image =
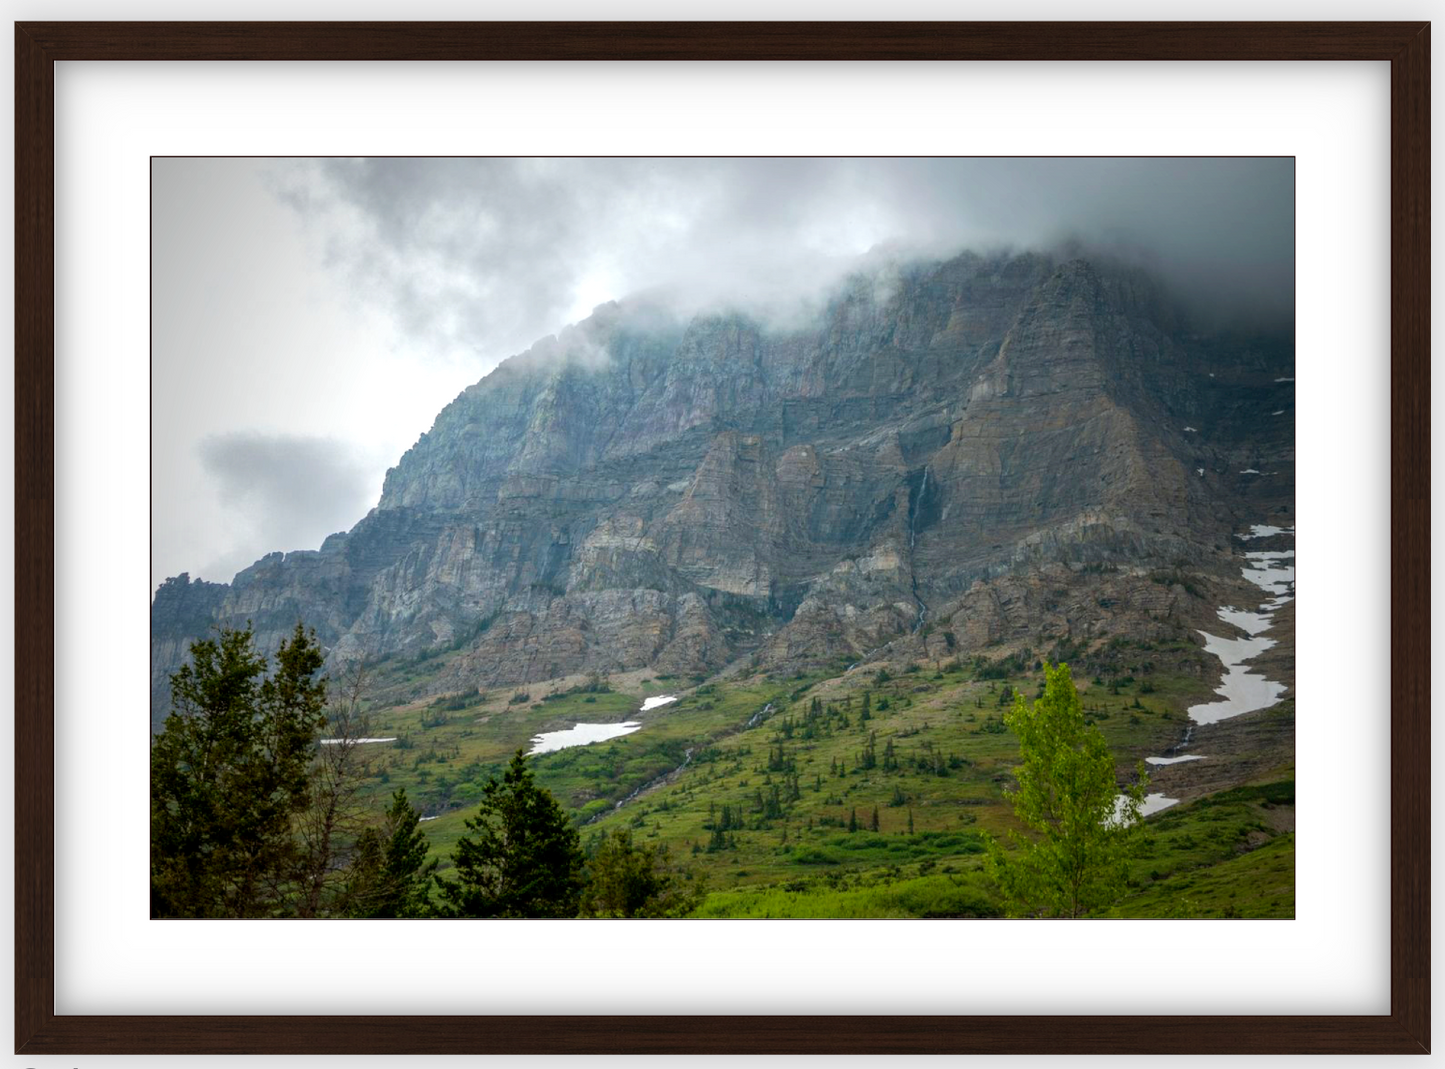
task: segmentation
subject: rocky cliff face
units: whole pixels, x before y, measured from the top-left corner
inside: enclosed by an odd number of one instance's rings
[[[439,690],[647,667],[683,675],[708,675],[743,658],[777,666],[854,656],[947,619],[952,641],[971,642],[1040,621],[1035,598],[1013,597],[1022,616],[1004,628],[990,583],[1012,589],[1045,571],[1096,576],[1105,568],[1209,567],[1241,518],[1292,504],[1292,470],[1266,485],[1232,475],[1263,449],[1276,469],[1293,458],[1283,423],[1261,447],[1257,423],[1281,403],[1275,378],[1294,376],[1288,344],[1179,334],[1164,301],[1141,275],[1031,255],[1003,258],[970,256],[855,278],[810,326],[771,330],[741,315],[702,316],[682,324],[640,305],[613,305],[505,363],[453,401],[388,474],[380,503],[349,532],[330,537],[318,552],[269,555],[225,585],[168,580],[153,603],[153,716],[167,705],[164,680],[205,625],[251,621],[270,648],[300,619],[316,629],[336,660],[457,648],[433,684]]]

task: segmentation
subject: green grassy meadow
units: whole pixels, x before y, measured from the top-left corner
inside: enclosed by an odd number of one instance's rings
[[[370,769],[365,791],[380,801],[400,786],[429,819],[422,826],[443,869],[488,780],[537,734],[577,724],[642,720],[643,728],[623,737],[532,757],[530,767],[577,824],[584,843],[607,829],[627,827],[641,843],[666,845],[670,858],[706,889],[699,917],[989,917],[1000,910],[983,871],[983,833],[999,835],[1018,826],[1004,795],[1019,750],[1001,717],[1016,690],[1032,701],[1042,684],[1039,669],[1015,656],[1002,661],[913,665],[904,670],[867,668],[782,678],[762,676],[706,683],[633,674],[620,680],[544,685],[388,705],[385,695],[404,691],[418,668],[409,662],[378,665],[373,690],[384,699],[371,709],[369,733],[399,740],[365,746]],[[1285,767],[1261,782],[1174,806],[1149,818],[1128,895],[1107,913],[1119,917],[1287,917],[1293,915],[1293,769]],[[1131,779],[1137,760],[1178,743],[1187,723],[1185,708],[1210,694],[1198,675],[1172,668],[1193,648],[1142,654],[1150,671],[1121,665],[1107,676],[1076,672],[1086,715],[1100,729],[1115,755],[1121,779]],[[676,693],[680,700],[640,715],[643,698]]]

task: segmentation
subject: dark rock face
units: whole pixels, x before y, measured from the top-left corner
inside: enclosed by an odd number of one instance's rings
[[[1292,344],[1184,336],[1149,281],[1137,274],[1031,255],[991,259],[967,254],[946,263],[903,267],[851,282],[809,326],[770,329],[739,315],[703,316],[683,325],[645,308],[613,305],[504,364],[454,400],[388,474],[380,503],[348,533],[331,536],[319,551],[269,555],[225,585],[168,580],[153,606],[153,702],[165,706],[165,677],[210,622],[252,623],[269,649],[302,618],[339,659],[448,648],[463,650],[435,680],[440,690],[654,666],[677,674],[706,675],[750,655],[761,665],[819,662],[871,650],[949,612],[959,641],[979,641],[1041,622],[1038,599],[1020,592],[1043,569],[1209,567],[1241,520],[1292,504],[1292,438],[1278,419],[1261,445],[1258,424],[1281,403],[1274,378],[1294,375]],[[1263,450],[1281,474],[1268,484],[1232,475]],[[1019,620],[999,619],[1002,594],[1021,607]]]
[[[198,580],[191,581],[188,572],[165,581],[156,594],[151,613],[151,656],[152,730],[159,731],[169,710],[169,674],[186,660],[190,641],[205,637],[220,613],[230,590],[230,586]]]

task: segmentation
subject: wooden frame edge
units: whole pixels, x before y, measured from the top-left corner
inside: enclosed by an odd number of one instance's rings
[[[17,1054],[338,1053],[804,1053],[1400,1053],[1428,1051],[1430,1042],[1429,497],[1429,23],[73,23],[15,24],[15,578],[15,1050]],[[1388,60],[1391,64],[1391,552],[1391,868],[1391,1011],[1388,1016],[926,1017],[56,1017],[54,995],[54,83],[56,59],[973,59],[1283,59]]]
[[[1425,23],[1391,61],[1391,587],[1391,1018],[1427,1052],[1430,1044],[1430,686],[1430,391],[1430,33]]]
[[[14,981],[16,1053],[26,1049],[31,1038],[53,1027],[54,929],[54,600],[54,320],[54,110],[53,59],[17,25],[15,44],[15,307],[14,330],[15,444],[15,579],[16,583],[15,674],[15,846]],[[35,768],[46,775],[21,774]]]

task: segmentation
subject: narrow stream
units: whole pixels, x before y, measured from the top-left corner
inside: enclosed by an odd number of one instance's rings
[[[684,751],[684,759],[678,766],[635,789],[626,797],[615,804],[612,813],[623,807],[649,791],[664,784],[674,778],[688,766],[694,753],[694,748],[690,747]],[[769,702],[750,717],[741,730],[748,730],[758,725],[773,709],[773,703]],[[609,810],[592,816],[585,824],[592,824],[607,814]]]
[[[773,705],[770,701],[764,707],[754,714],[746,723],[745,730],[756,726],[773,709]]]
[[[666,783],[683,771],[689,764],[695,748],[690,747],[685,750],[683,761],[673,769],[659,776],[637,788],[626,797],[614,804],[614,812],[629,804],[643,794]],[[608,813],[604,811],[595,815],[587,820],[585,824],[593,824]]]
[[[918,613],[912,631],[916,634],[924,624],[927,612],[927,608],[918,592],[917,572],[913,560],[917,534],[917,518],[926,490],[928,478],[928,470],[925,465],[918,494],[911,498],[909,516],[909,560],[912,594],[918,606]]]

